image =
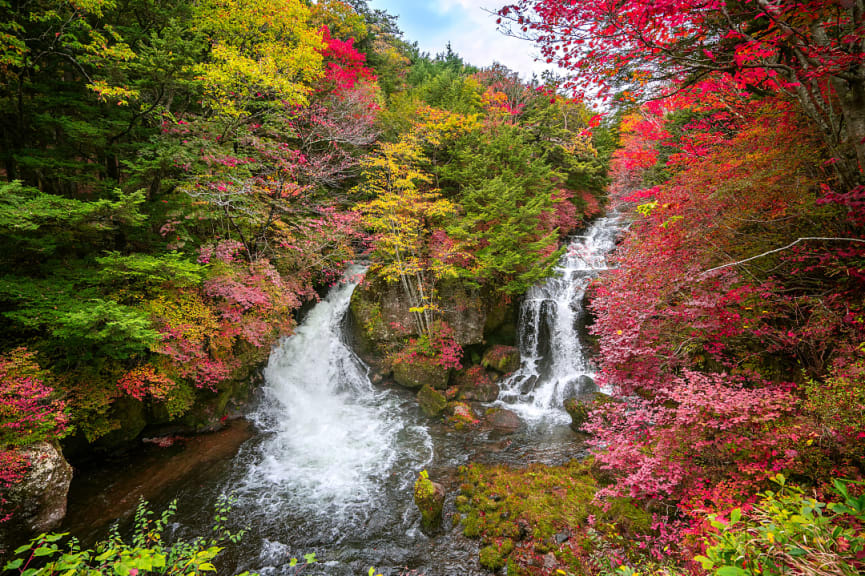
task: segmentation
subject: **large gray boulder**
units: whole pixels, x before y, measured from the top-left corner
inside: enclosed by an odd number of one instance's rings
[[[33,534],[49,531],[57,527],[65,516],[67,507],[67,496],[73,473],[72,468],[57,447],[51,443],[41,442],[26,447],[22,449],[30,463],[30,467],[22,480],[10,487],[7,493],[8,507],[13,515],[9,525]]]

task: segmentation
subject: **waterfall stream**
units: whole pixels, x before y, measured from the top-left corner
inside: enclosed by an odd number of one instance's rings
[[[561,407],[567,398],[593,390],[595,371],[593,364],[584,352],[579,330],[584,326],[582,305],[586,290],[592,278],[607,267],[606,256],[614,248],[616,237],[621,229],[620,219],[615,213],[594,222],[583,235],[573,237],[553,276],[528,291],[521,306],[518,330],[518,344],[522,358],[520,368],[502,383],[498,403],[514,411],[530,424],[560,423],[568,419]]]
[[[353,269],[306,316],[301,325],[273,351],[266,369],[261,401],[249,418],[254,425],[242,447],[219,458],[198,459],[182,445],[155,453],[151,451],[80,475],[73,486],[72,507],[64,529],[86,538],[103,537],[106,519],[116,517],[118,501],[131,511],[137,499],[145,494],[156,510],[177,498],[179,512],[173,529],[187,537],[209,532],[216,495],[233,492],[237,499],[230,517],[233,528],[249,530],[240,546],[228,546],[220,563],[227,574],[250,570],[266,576],[298,573],[288,565],[290,558],[315,552],[320,563],[302,573],[341,576],[365,574],[372,565],[388,576],[422,574],[426,576],[485,575],[477,560],[478,542],[461,537],[461,527],[450,522],[459,483],[454,470],[467,462],[498,463],[521,466],[533,461],[559,465],[583,454],[584,448],[569,429],[561,401],[588,385],[594,369],[583,353],[579,333],[582,321],[581,304],[588,281],[600,270],[620,228],[616,216],[598,219],[584,235],[573,239],[553,278],[531,289],[522,306],[519,324],[520,369],[505,381],[496,404],[515,410],[528,425],[509,435],[490,428],[462,432],[421,414],[413,391],[394,386],[372,386],[364,363],[354,354],[346,338],[346,314],[360,268]],[[448,488],[442,533],[429,537],[419,530],[419,513],[412,501],[412,485],[422,468]],[[145,489],[159,478],[166,479],[157,491]]]

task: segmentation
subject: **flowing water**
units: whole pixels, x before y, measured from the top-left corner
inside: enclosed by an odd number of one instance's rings
[[[562,409],[564,401],[571,397],[594,390],[595,368],[585,351],[580,332],[584,327],[583,302],[586,289],[593,278],[601,271],[607,268],[606,256],[613,248],[621,227],[619,216],[613,214],[595,221],[583,236],[574,237],[556,270],[556,274],[542,283],[531,288],[522,302],[518,330],[521,358],[521,368],[503,383],[498,403],[515,411],[527,422],[534,425],[566,421],[567,415]]]
[[[371,385],[367,368],[347,344],[346,315],[358,268],[311,310],[294,335],[286,339],[274,351],[265,370],[265,384],[258,407],[250,417],[254,431],[233,456],[197,462],[179,481],[173,473],[183,461],[182,452],[142,470],[134,457],[112,470],[94,470],[73,484],[72,507],[65,528],[77,534],[91,532],[102,520],[86,500],[133,500],[134,490],[119,495],[110,492],[115,483],[128,487],[130,474],[141,478],[134,486],[146,486],[150,478],[167,477],[172,482],[157,495],[140,490],[159,508],[175,497],[180,503],[175,530],[182,535],[202,534],[209,530],[212,504],[219,493],[234,493],[237,498],[232,515],[233,527],[249,529],[241,545],[225,550],[224,571],[252,570],[266,575],[293,574],[287,559],[315,551],[320,563],[303,574],[358,575],[376,565],[385,575],[416,574],[435,576],[486,574],[477,563],[477,544],[462,537],[447,519],[459,486],[455,471],[459,465],[478,461],[522,465],[535,461],[558,464],[583,454],[584,447],[568,428],[560,402],[580,385],[580,378],[594,374],[579,339],[582,296],[592,275],[604,267],[604,255],[613,245],[617,224],[615,217],[598,220],[583,237],[575,237],[554,278],[530,291],[521,311],[519,344],[523,354],[522,368],[507,381],[497,402],[517,412],[528,424],[514,434],[504,435],[488,429],[461,433],[421,415],[412,391]],[[443,532],[426,536],[419,530],[419,515],[412,502],[412,485],[422,468],[448,488]],[[221,453],[219,446],[246,438],[236,431],[225,443],[214,441],[213,454]]]

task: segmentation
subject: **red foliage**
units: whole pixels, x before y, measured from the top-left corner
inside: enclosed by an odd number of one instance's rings
[[[325,62],[325,69],[324,85],[327,90],[334,90],[338,91],[354,89],[359,81],[375,81],[376,77],[372,70],[365,66],[366,56],[353,47],[354,39],[350,38],[344,41],[332,37],[330,30],[327,26],[323,26],[321,30],[323,39],[326,45],[322,52]]]
[[[26,455],[19,451],[20,450],[0,450],[0,524],[7,521],[13,516],[13,511],[7,510],[8,501],[5,497],[6,490],[22,480],[30,466],[30,463]]]
[[[833,430],[830,418],[820,422],[803,402],[803,371],[814,378],[825,379],[833,358],[843,366],[854,366],[846,358],[865,337],[862,321],[865,261],[859,244],[808,242],[745,266],[716,267],[786,245],[819,221],[822,235],[861,237],[861,231],[845,223],[840,210],[825,200],[813,176],[820,173],[820,146],[791,101],[771,98],[757,100],[729,86],[706,83],[694,88],[707,96],[697,101],[686,93],[667,102],[665,110],[656,104],[623,121],[623,146],[613,161],[613,188],[622,203],[641,203],[628,235],[612,256],[618,267],[605,273],[593,289],[594,331],[599,337],[601,381],[612,388],[618,400],[596,409],[589,424],[598,461],[617,475],[617,481],[608,491],[646,499],[672,501],[700,527],[705,510],[724,510],[749,502],[775,472],[798,473],[822,483],[837,474],[855,474],[856,449],[846,449],[835,442],[820,447],[812,442],[821,433],[848,439],[865,429]],[[643,179],[650,169],[655,176],[663,169],[672,175],[662,184],[644,188]],[[838,390],[847,390],[854,367],[835,371]],[[667,157],[666,165],[657,166],[663,150]]]
[[[865,12],[858,3],[821,0],[790,2],[751,1],[731,4],[723,1],[687,0],[647,1],[589,0],[577,2],[562,0],[520,0],[499,10],[499,24],[512,34],[537,41],[544,57],[571,72],[571,85],[581,93],[596,92],[605,100],[616,92],[623,102],[632,102],[648,93],[654,96],[677,94],[684,84],[707,80],[741,90],[757,89],[781,95],[792,94],[821,133],[846,189],[862,184],[861,166],[865,164],[865,127],[862,98],[865,87],[865,53],[859,40],[865,32]]]
[[[150,397],[157,400],[164,400],[175,385],[174,381],[166,375],[159,372],[150,364],[138,367],[126,373],[118,382],[118,387],[130,396],[138,400],[142,400],[147,397]]]
[[[54,441],[64,436],[68,429],[68,420],[65,401],[57,399],[53,389],[44,382],[46,375],[35,361],[35,354],[22,347],[0,356],[0,522],[7,521],[12,514],[2,508],[7,503],[2,493],[8,488],[21,480],[29,468],[30,463],[20,448],[37,442]]]
[[[461,361],[463,350],[453,337],[453,330],[446,324],[438,321],[434,327],[434,331],[432,337],[425,335],[418,338],[412,338],[406,346],[391,359],[395,363],[406,363],[410,364],[421,358],[433,359],[435,363],[444,368],[450,368],[458,370],[462,368]]]
[[[18,348],[0,357],[0,448],[7,448],[11,446],[22,446],[42,441],[51,441],[63,436],[68,426],[65,402],[56,398],[53,388],[44,383],[45,374],[39,367],[35,360],[35,354],[23,348]]]

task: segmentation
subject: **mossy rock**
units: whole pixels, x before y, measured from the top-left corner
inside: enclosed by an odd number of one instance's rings
[[[564,407],[571,419],[570,427],[576,432],[581,432],[582,427],[588,420],[591,412],[594,406],[595,398],[595,394],[591,394],[567,399],[564,403]]]
[[[564,403],[564,407],[571,418],[570,427],[576,432],[583,432],[582,427],[588,420],[590,413],[597,408],[607,403],[616,401],[609,396],[600,392],[593,392],[568,399]]]
[[[450,369],[439,365],[435,359],[418,356],[409,361],[395,362],[393,366],[393,379],[399,384],[408,388],[420,388],[426,385],[442,390],[446,389],[450,378]]]
[[[443,487],[439,484],[430,480],[425,470],[419,474],[414,486],[414,501],[421,513],[421,521],[423,530],[429,533],[437,530],[441,526],[442,515],[445,493]]]
[[[421,389],[418,394],[417,398],[421,408],[426,415],[433,417],[438,416],[444,411],[447,406],[447,399],[445,395],[429,385],[425,385]]]
[[[447,408],[449,414],[448,421],[456,430],[462,430],[468,427],[472,427],[479,422],[471,408],[463,402],[451,402]]]
[[[378,302],[368,299],[364,289],[359,287],[352,294],[349,308],[355,330],[355,334],[365,350],[369,352],[380,352],[386,348],[386,344],[392,336],[389,332],[382,316],[381,308]]]
[[[520,355],[519,351],[516,347],[512,346],[497,345],[487,350],[482,359],[482,365],[503,374],[514,372],[520,367]]]
[[[122,397],[112,404],[111,420],[116,426],[112,431],[98,439],[94,444],[97,450],[115,450],[131,443],[137,438],[146,427],[148,423],[145,404],[140,401],[130,397]]]
[[[471,366],[471,367],[460,371],[455,374],[453,379],[455,384],[460,389],[459,398],[464,401],[487,402],[493,402],[498,398],[499,392],[499,387],[492,375],[486,372],[482,366]]]

